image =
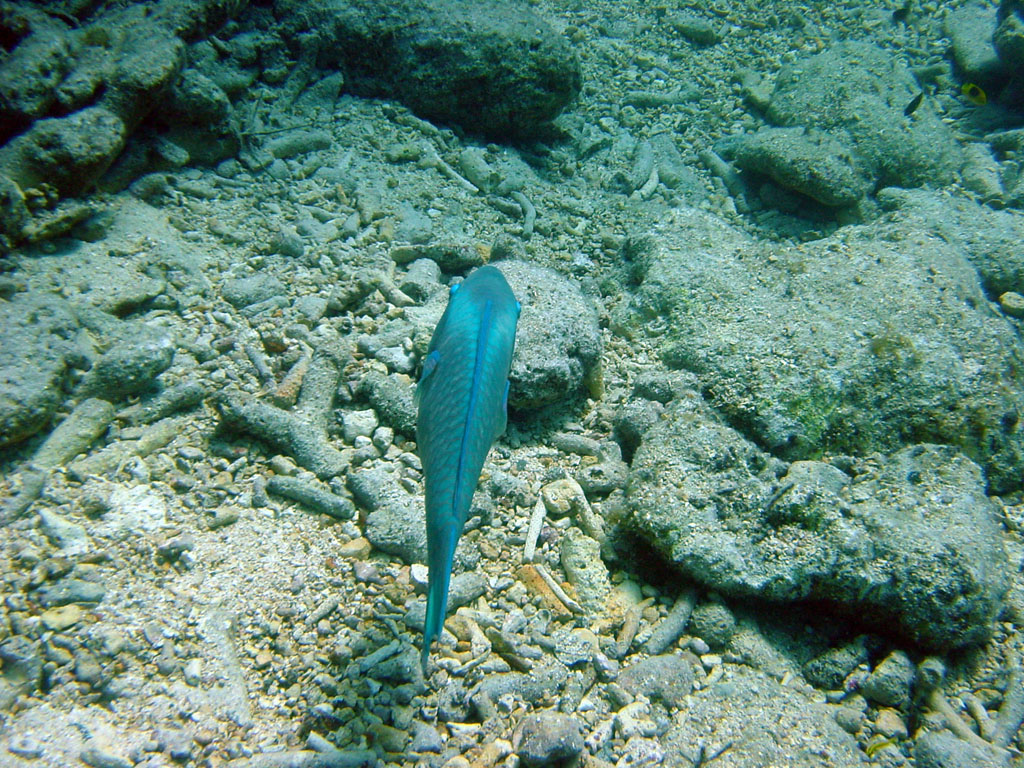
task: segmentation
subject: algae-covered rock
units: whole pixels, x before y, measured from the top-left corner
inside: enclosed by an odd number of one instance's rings
[[[912,445],[889,457],[855,463],[852,476],[831,465],[815,461],[794,462],[783,475],[781,464],[700,408],[682,400],[670,406],[662,420],[647,433],[634,458],[627,495],[633,526],[688,577],[722,594],[775,602],[818,601],[831,604],[870,627],[899,634],[921,645],[943,651],[984,642],[989,637],[1007,587],[1007,558],[1002,546],[994,504],[987,498],[980,468],[950,446]]]
[[[632,242],[626,253],[641,284],[633,303],[634,316],[619,323],[624,329],[642,333],[653,323],[659,324],[662,356],[670,366],[691,371],[734,427],[785,459],[814,458],[827,451],[861,454],[894,451],[912,441],[954,444],[985,468],[992,490],[1018,488],[1024,475],[1024,436],[1018,424],[1024,409],[1024,349],[1012,327],[990,306],[962,242],[914,226],[884,225],[882,238],[876,226],[849,227],[827,239],[795,246],[760,245],[716,219],[693,210],[679,209],[668,215],[647,237]]]
[[[74,195],[87,191],[116,158],[123,148],[127,133],[125,123],[117,116],[102,106],[92,106],[64,117],[49,118],[36,121],[29,130],[14,139],[0,149],[0,170],[23,188],[35,187],[45,182],[54,186],[63,194]]]
[[[910,115],[904,115],[905,107],[921,90],[910,70],[887,52],[871,43],[841,42],[820,53],[785,67],[779,73],[768,110],[768,118],[778,126],[803,126],[826,131],[856,154],[863,166],[881,186],[889,185],[911,187],[927,184],[940,185],[949,183],[961,163],[961,153],[950,131],[926,100]]]
[[[528,6],[486,0],[404,0],[383,5],[373,0],[348,0],[341,2],[290,0],[277,4],[277,11],[290,38],[315,30],[321,39],[321,56],[338,64],[346,74],[346,87],[363,96],[396,98],[425,118],[460,125],[463,129],[500,138],[529,136],[536,133],[559,114],[581,89],[580,61],[566,40]]]
[[[6,40],[4,48],[9,50],[0,69],[0,141],[5,140],[9,134],[23,127],[32,120],[45,116],[57,98],[57,89],[71,67],[71,38],[67,25],[59,19],[42,14],[21,10],[24,16],[21,22],[30,32],[10,50]],[[4,26],[19,26],[10,17],[19,12],[12,7],[4,7]],[[4,29],[5,37],[10,34],[9,29]]]
[[[40,431],[50,420],[65,397],[63,387],[70,365],[76,361],[75,348],[72,341],[78,329],[78,321],[62,300],[44,294],[39,296],[19,295],[9,302],[0,300],[0,448],[13,445]]]
[[[735,154],[736,164],[744,170],[768,175],[782,186],[808,196],[827,206],[837,207],[853,205],[872,190],[874,182],[851,151],[827,133],[796,128],[767,128],[740,138]]]

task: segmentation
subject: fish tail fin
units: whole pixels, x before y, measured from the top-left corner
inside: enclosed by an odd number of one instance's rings
[[[421,652],[421,668],[424,679],[427,679],[428,675],[428,667],[430,652],[430,644],[425,635],[423,645]]]
[[[421,663],[425,677],[431,646],[434,640],[440,637],[447,612],[447,602],[451,571],[454,554],[460,531],[453,528],[434,531],[434,536],[428,536],[428,594]]]

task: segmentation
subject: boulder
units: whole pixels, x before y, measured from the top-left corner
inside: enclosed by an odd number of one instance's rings
[[[1008,560],[1001,541],[995,504],[987,497],[981,468],[949,446],[911,445],[890,456],[855,461],[848,471],[820,461],[800,461],[784,466],[698,405],[682,400],[670,406],[662,420],[647,433],[634,458],[627,491],[631,525],[687,577],[721,594],[776,603],[807,601],[829,604],[869,628],[900,635],[927,649],[943,652],[987,641],[1006,592]]]

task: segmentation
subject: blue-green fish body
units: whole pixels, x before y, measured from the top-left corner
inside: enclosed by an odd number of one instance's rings
[[[450,301],[433,334],[416,394],[418,402],[417,442],[424,475],[429,577],[426,619],[421,661],[425,672],[432,643],[440,634],[447,611],[447,597],[455,549],[464,527],[482,467],[493,441],[505,430],[508,382],[520,305],[499,269],[484,265],[451,290]]]

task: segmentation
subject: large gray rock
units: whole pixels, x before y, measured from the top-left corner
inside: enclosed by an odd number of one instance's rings
[[[1017,73],[1016,80],[1022,79],[1020,73],[1024,68],[1024,2],[1020,0],[1002,0],[997,11],[997,27],[993,36],[993,43],[1001,61],[1008,72]]]
[[[366,516],[365,535],[375,549],[398,557],[408,563],[425,563],[427,559],[426,531],[422,501],[422,494],[414,495],[402,486],[395,475],[381,465],[349,472],[346,483],[357,504],[369,512]],[[456,573],[475,568],[479,560],[479,550],[470,537],[462,536],[457,546],[454,565]],[[475,515],[478,509],[474,508],[470,514]]]
[[[741,665],[733,665],[728,679],[702,689],[688,698],[684,715],[674,718],[673,725],[661,740],[666,753],[674,755],[695,755],[702,744],[708,745],[705,755],[710,755],[727,746],[717,758],[707,760],[706,764],[723,768],[763,768],[767,766],[786,766],[790,768],[847,768],[862,764],[862,752],[855,738],[841,729],[832,715],[833,708],[821,703],[809,703],[806,694],[793,686],[782,685],[773,677]],[[666,761],[666,765],[688,765],[683,763]],[[707,734],[715,735],[710,744]]]
[[[851,227],[813,244],[792,247],[760,245],[712,217],[690,209],[676,209],[647,236],[625,250],[641,285],[633,304],[633,317],[615,319],[622,332],[660,332],[662,356],[671,366],[695,372],[713,402],[743,432],[785,459],[808,458],[828,451],[861,455],[875,451],[892,452],[911,441],[950,442],[986,468],[991,488],[999,492],[1020,486],[1024,471],[1024,434],[1018,427],[1024,404],[1020,360],[1024,350],[1011,326],[990,305],[962,246],[910,225]]]
[[[515,408],[532,409],[561,402],[580,393],[597,373],[602,349],[602,342],[596,310],[591,300],[585,296],[575,282],[550,269],[518,260],[507,260],[493,263],[504,274],[522,307],[516,338],[516,348],[511,371],[509,401]]]
[[[397,99],[425,118],[458,125],[466,130],[500,138],[532,135],[557,116],[581,89],[580,63],[564,37],[556,33],[546,21],[524,5],[487,0],[401,0],[384,4],[371,0],[287,0],[276,5],[285,37],[294,39],[314,31],[320,36],[321,57],[337,63],[346,74],[346,87],[359,95]]]
[[[29,130],[15,138],[0,149],[0,170],[23,188],[35,187],[44,182],[52,184],[63,194],[76,195],[85,192],[114,161],[123,148],[127,133],[125,123],[117,116],[102,106],[92,106],[64,117],[42,119],[35,122]]]
[[[399,557],[407,563],[426,562],[426,531],[424,523],[424,513],[418,499],[401,486],[395,476],[382,467],[355,470],[348,475],[347,485],[358,504],[369,511],[366,518],[365,535],[376,549]]]
[[[852,152],[828,133],[797,128],[765,128],[755,133],[741,136],[735,148],[735,163],[744,170],[768,175],[783,187],[797,191],[827,206],[839,207],[853,205],[873,189],[874,181]]]
[[[122,119],[130,131],[162,100],[178,76],[185,59],[185,45],[176,35],[159,25],[148,23],[144,16],[132,19],[139,11],[129,6],[120,22],[134,31],[113,48],[101,104]]]
[[[940,239],[961,250],[979,274],[986,292],[994,298],[1007,291],[1024,292],[1024,218],[1015,212],[994,209],[963,196],[952,196],[926,189],[908,190],[890,189],[879,195],[880,202],[889,210],[898,211],[898,218],[891,222],[881,221],[878,226],[884,236],[905,239],[909,231],[917,230]]]
[[[959,70],[967,80],[986,82],[999,75],[1002,67],[992,40],[997,24],[996,9],[981,3],[971,3],[955,9],[951,9],[944,21],[944,29],[952,44],[952,54]]]
[[[69,366],[78,356],[72,341],[78,330],[78,322],[62,300],[43,294],[37,296],[18,295],[11,301],[0,301],[0,449],[15,444],[38,432],[48,423],[65,396],[63,386]]]
[[[602,342],[596,309],[592,301],[583,294],[576,282],[550,269],[517,259],[506,259],[491,263],[503,273],[521,306],[510,378],[509,404],[515,409],[532,410],[574,398],[598,377]],[[425,354],[428,341],[447,303],[448,291],[438,290],[424,306],[407,308],[405,316],[413,321],[420,355]]]
[[[139,324],[132,326],[96,360],[84,379],[76,394],[96,397],[115,402],[128,396],[140,393],[152,387],[157,377],[173,363],[175,347],[169,335]]]
[[[815,461],[796,462],[785,467],[691,401],[681,400],[669,407],[664,418],[647,433],[634,458],[627,495],[632,525],[688,577],[724,594],[781,602],[810,600],[827,602],[872,627],[900,634],[925,647],[943,651],[986,641],[1007,587],[1007,558],[1001,543],[994,504],[987,498],[980,468],[949,446],[913,445],[885,459],[877,456],[852,464],[852,476],[831,465]]]
[[[86,4],[66,16],[6,3],[2,23],[7,53],[0,70],[0,171],[24,189],[50,183],[64,197],[86,194],[117,161],[123,187],[147,169],[147,158],[124,159],[124,147],[142,121],[163,101],[186,59],[185,41],[208,34],[247,4],[248,0],[159,0],[145,4]],[[239,140],[229,118],[230,106],[222,92],[191,81],[184,88],[189,107],[203,107],[184,120],[180,110],[162,110],[161,134],[185,145],[195,160],[215,160],[238,150]],[[11,240],[18,240],[21,228],[5,226]],[[77,17],[73,30],[62,20]],[[47,232],[37,239],[56,236]]]
[[[31,30],[9,53],[0,69],[0,141],[6,140],[9,135],[33,120],[44,116],[57,99],[56,89],[71,68],[71,41],[67,25],[58,19],[31,10],[8,7],[4,9],[5,35],[10,34],[9,29],[20,27]]]
[[[950,132],[926,99],[909,118],[903,110],[920,89],[912,73],[896,59],[872,43],[840,42],[823,52],[785,67],[779,73],[767,112],[769,119],[777,125],[811,127],[826,131],[856,154],[863,167],[875,178],[879,186],[913,187],[925,184],[942,185],[950,182],[961,161],[961,153]]]

